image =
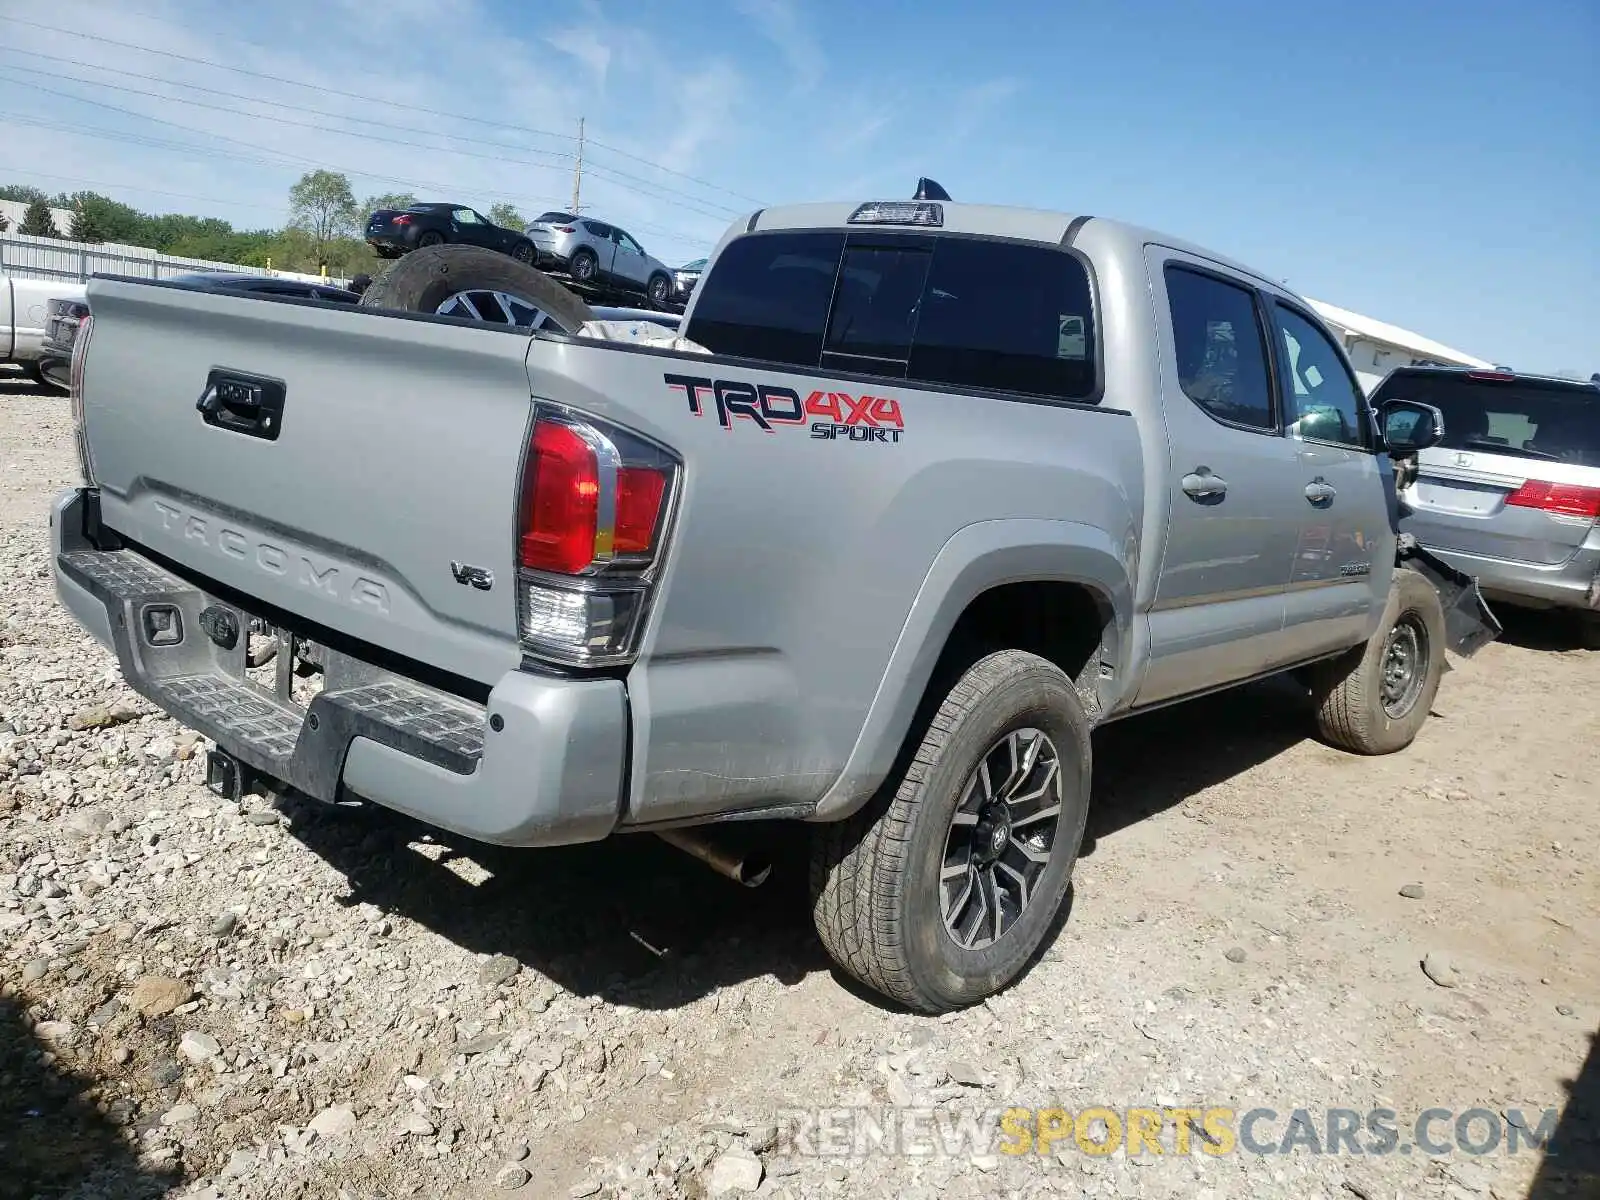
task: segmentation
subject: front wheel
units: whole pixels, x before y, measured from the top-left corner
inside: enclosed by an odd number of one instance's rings
[[[1332,744],[1357,753],[1373,755],[1393,753],[1410,745],[1426,720],[1438,690],[1445,665],[1446,629],[1439,593],[1425,577],[1407,568],[1398,568],[1380,628],[1367,643],[1313,669],[1312,684],[1320,733]]]
[[[532,265],[535,252],[531,243],[521,242],[513,246],[511,252],[511,257],[521,263]]]
[[[656,275],[651,278],[648,285],[648,297],[653,304],[660,305],[666,303],[671,284],[670,279],[663,275]]]
[[[1028,967],[1056,925],[1086,824],[1091,766],[1089,724],[1071,682],[1061,670],[1038,656],[1009,649],[987,656],[966,671],[942,701],[902,776],[890,782],[860,813],[816,832],[811,873],[813,913],[820,938],[839,966],[865,984],[910,1008],[930,1013],[954,1010],[980,1001],[1011,983]]]

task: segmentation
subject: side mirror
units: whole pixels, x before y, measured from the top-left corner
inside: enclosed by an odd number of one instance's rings
[[[1434,406],[1419,402],[1400,399],[1385,401],[1379,411],[1379,421],[1384,447],[1391,457],[1410,455],[1436,445],[1445,435],[1444,415]]]

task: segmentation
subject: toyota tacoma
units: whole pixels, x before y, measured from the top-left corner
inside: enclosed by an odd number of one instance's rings
[[[1471,581],[1396,534],[1395,486],[1443,429],[1438,410],[1399,396],[1372,410],[1339,346],[1304,301],[1262,273],[1180,240],[1098,217],[924,200],[813,204],[753,212],[717,244],[674,342],[629,344],[584,335],[577,298],[549,301],[565,318],[496,325],[442,314],[471,276],[471,247],[419,249],[377,280],[356,307],[292,300],[256,301],[181,285],[95,278],[73,365],[73,397],[85,482],[58,497],[52,517],[58,595],[145,697],[214,741],[212,785],[369,800],[483,842],[539,848],[653,831],[736,874],[720,823],[773,820],[812,834],[811,897],[820,938],[844,970],[911,1009],[942,1012],[978,1001],[1019,977],[1053,931],[1086,826],[1095,726],[1277,673],[1295,672],[1324,739],[1359,754],[1401,751],[1426,721],[1450,649],[1469,655],[1498,631]],[[499,256],[495,288],[548,277]]]

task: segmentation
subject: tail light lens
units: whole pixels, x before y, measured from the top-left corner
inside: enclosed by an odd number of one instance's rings
[[[669,450],[636,435],[569,412],[541,409],[537,414],[526,458],[519,514],[519,629],[527,653],[574,665],[607,665],[630,661],[635,654],[671,514],[681,463]]]
[[[1595,520],[1600,518],[1600,487],[1529,480],[1509,496],[1506,503],[1512,506],[1532,508],[1553,514]]]
[[[391,218],[390,224],[394,226],[404,226],[412,223],[412,217],[402,214]]]
[[[84,416],[84,392],[85,360],[93,328],[93,314],[84,314],[79,321],[74,339],[69,368],[69,388],[70,406],[82,477],[85,485],[94,486],[96,481],[87,439]]]
[[[553,226],[552,231],[568,235],[576,231],[573,226]]]

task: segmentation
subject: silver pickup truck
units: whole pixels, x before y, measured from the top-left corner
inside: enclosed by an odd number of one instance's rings
[[[1100,218],[941,202],[881,202],[768,208],[739,221],[717,245],[673,349],[379,308],[387,286],[376,283],[359,308],[242,298],[158,283],[95,279],[72,373],[85,485],[62,494],[52,512],[58,595],[145,697],[214,740],[212,786],[363,798],[488,843],[548,847],[649,830],[720,862],[715,823],[771,818],[812,824],[814,916],[823,942],[846,971],[908,1007],[935,1012],[975,1002],[1016,978],[1039,951],[1061,907],[1085,825],[1096,725],[1275,673],[1297,670],[1325,738],[1358,753],[1389,753],[1409,745],[1429,711],[1450,647],[1469,654],[1497,631],[1470,581],[1403,542],[1394,531],[1394,480],[1441,431],[1438,410],[1402,399],[1371,412],[1339,347],[1303,301],[1259,273],[1184,242]]]

